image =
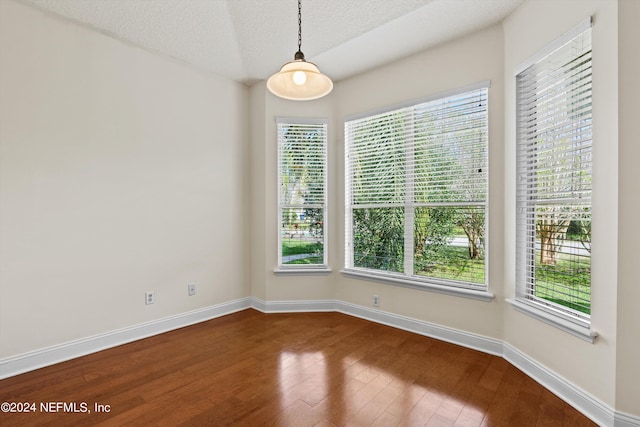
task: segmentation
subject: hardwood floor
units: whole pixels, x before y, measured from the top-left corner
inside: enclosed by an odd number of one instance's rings
[[[501,358],[338,313],[311,313],[266,314],[250,309],[240,312],[0,381],[0,402],[36,403],[35,413],[0,413],[0,426],[40,425],[107,426],[137,425],[198,426],[240,425],[245,426],[398,426],[591,426],[595,424]],[[58,409],[57,414],[43,409]]]

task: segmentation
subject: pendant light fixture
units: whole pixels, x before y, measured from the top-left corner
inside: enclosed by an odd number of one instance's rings
[[[304,55],[301,50],[301,40],[302,34],[301,25],[302,21],[301,14],[301,0],[298,0],[298,50],[294,56],[294,61],[284,64],[279,72],[271,76],[267,82],[267,88],[275,95],[284,99],[300,101],[318,99],[328,94],[333,89],[333,83],[330,78],[320,72],[318,68],[315,64],[306,61]]]

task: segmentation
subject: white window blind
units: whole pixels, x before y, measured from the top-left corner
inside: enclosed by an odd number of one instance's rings
[[[478,88],[345,122],[346,159],[346,268],[387,274],[435,284],[486,289],[486,213],[488,166],[487,157],[488,134],[487,126],[487,85]]]
[[[575,31],[546,55],[539,58],[516,76],[517,92],[517,178],[516,186],[517,234],[517,299],[570,320],[587,323],[590,317],[591,257],[591,199],[592,127],[591,30],[589,21],[579,31]]]
[[[279,236],[279,265],[297,269],[327,265],[326,252],[326,198],[327,120],[279,119],[277,125],[278,138],[279,216],[280,231]]]

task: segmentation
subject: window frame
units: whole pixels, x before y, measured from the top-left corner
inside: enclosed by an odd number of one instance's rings
[[[489,178],[487,174],[485,198],[482,203],[484,215],[485,241],[485,258],[484,271],[485,279],[483,285],[473,284],[466,285],[460,282],[419,275],[394,272],[354,266],[353,231],[352,179],[349,159],[351,147],[348,132],[348,123],[407,108],[419,107],[423,104],[481,90],[486,90],[487,103],[486,108],[486,165],[489,170],[489,160],[488,156],[489,146],[489,95],[490,81],[481,82],[430,96],[377,110],[351,116],[345,119],[345,262],[345,266],[341,271],[345,276],[365,280],[429,291],[484,301],[491,301],[495,295],[489,291],[489,186]],[[412,197],[413,192],[411,190],[405,197],[403,206],[411,205],[416,207],[420,204],[414,200],[408,202],[406,197]],[[413,223],[405,226],[404,235],[413,234]]]
[[[328,118],[320,118],[284,117],[276,117],[277,173],[277,263],[274,273],[278,275],[295,274],[326,274],[332,272],[329,266],[328,251],[329,242],[328,235],[329,226],[328,221],[328,179]],[[313,203],[308,205],[318,209],[318,205],[322,209],[323,233],[323,262],[320,264],[284,264],[282,255],[283,233],[283,228],[282,210],[287,207],[283,205],[281,189],[282,182],[281,163],[281,143],[283,142],[280,136],[280,129],[282,125],[303,125],[320,126],[324,129],[323,148],[324,156],[322,160],[323,172],[323,201],[321,204]]]
[[[524,207],[516,203],[516,288],[515,297],[507,300],[516,310],[580,338],[586,341],[593,343],[598,334],[591,327],[590,315],[580,313],[576,310],[551,302],[546,302],[541,298],[534,295],[535,289],[535,246],[537,239],[536,232],[526,231],[527,227],[518,226],[532,219],[528,210],[538,205],[530,201],[538,192],[528,189],[523,193],[516,184],[516,199],[527,197]],[[516,141],[516,158],[520,159],[527,142],[522,140],[518,124],[521,120],[518,93],[518,79],[524,72],[552,55],[560,48],[592,28],[592,18],[588,17],[574,27],[526,60],[515,69],[513,77],[515,105]],[[526,278],[526,271],[534,273],[534,282],[532,288]],[[516,166],[516,183],[518,183],[523,172],[520,166]],[[590,196],[588,207],[592,205]],[[521,164],[520,160],[516,160],[517,164]],[[522,158],[530,159],[526,155]]]

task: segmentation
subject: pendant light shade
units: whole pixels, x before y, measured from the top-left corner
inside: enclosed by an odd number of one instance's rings
[[[298,0],[298,22],[299,26],[298,39],[298,50],[295,54],[294,61],[287,63],[281,67],[280,71],[269,78],[267,82],[267,88],[275,95],[282,98],[290,100],[311,100],[320,98],[330,93],[333,87],[333,83],[330,78],[320,72],[316,65],[305,60],[304,55],[301,51],[301,2]]]
[[[323,97],[332,91],[333,84],[330,78],[320,72],[318,68],[315,64],[308,62],[303,59],[297,59],[282,66],[281,70],[269,78],[267,82],[267,88],[275,95],[285,99],[294,100],[311,100]]]

